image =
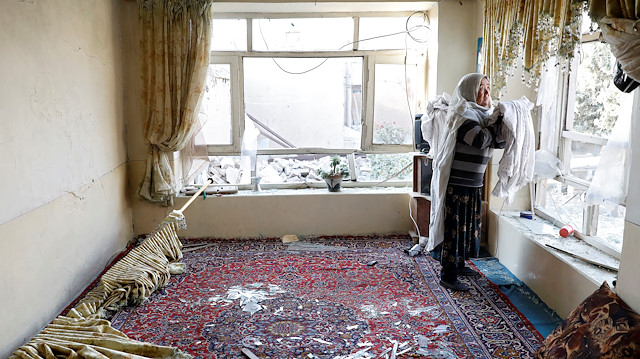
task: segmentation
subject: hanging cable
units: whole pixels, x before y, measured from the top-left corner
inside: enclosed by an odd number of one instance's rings
[[[416,221],[413,216],[412,211],[412,206],[411,206],[413,198],[411,197],[409,197],[409,214],[412,221],[413,222],[416,229],[417,234],[419,240],[421,237],[421,235],[419,227]]]
[[[409,24],[412,17],[416,14],[422,14],[422,22],[430,24],[430,20],[427,13],[424,11],[416,11],[407,17],[405,24],[406,33],[405,40],[404,72],[405,88],[405,94],[409,115],[409,121],[412,129],[413,122],[415,115],[414,115],[409,96],[408,89],[408,81],[407,83],[408,76],[407,71],[408,45],[407,38],[410,37],[414,41],[420,43],[425,43],[429,40],[427,35],[424,39],[419,39],[413,36],[412,32],[418,29],[424,28],[430,31],[430,26],[421,25],[413,26],[410,31]]]
[[[405,30],[403,31],[381,35],[349,42],[337,49],[336,51],[340,51],[345,47],[354,44],[386,37],[405,34],[417,43],[424,43],[428,42],[428,37],[424,39],[413,36],[412,33],[420,29],[426,29],[430,31],[430,26],[422,24],[409,27],[409,22],[414,15],[418,14],[422,14],[423,22],[430,23],[429,15],[424,11],[415,11],[407,17],[405,24]],[[326,58],[317,65],[303,71],[296,72],[287,70],[284,68],[277,62],[275,57],[271,57],[272,60],[280,70],[288,74],[299,75],[313,71],[323,65],[330,58]],[[271,51],[270,50],[262,29],[262,18],[258,22],[260,34],[267,51]],[[406,53],[408,46],[405,39],[405,65],[406,63]]]

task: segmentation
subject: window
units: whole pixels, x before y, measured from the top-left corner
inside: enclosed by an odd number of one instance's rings
[[[616,61],[607,44],[599,41],[597,33],[590,33],[591,24],[585,22],[582,46],[567,74],[560,76],[560,97],[562,101],[557,111],[558,125],[542,126],[541,146],[557,154],[561,162],[563,175],[537,183],[536,213],[559,224],[572,224],[579,237],[610,254],[618,257],[621,251],[624,225],[626,188],[624,182],[628,153],[632,119],[638,116],[638,91],[623,93],[612,84]],[[601,194],[606,195],[602,201]],[[584,18],[590,19],[585,13]]]
[[[212,162],[196,182],[216,173],[216,182],[250,186],[251,177],[261,177],[261,186],[296,188],[324,186],[324,182],[315,175],[315,170],[336,153],[350,166],[351,182],[342,186],[370,186],[383,181],[388,185],[407,186],[411,178],[414,115],[421,109],[418,99],[426,98],[426,68],[427,44],[431,36],[427,11],[419,9],[400,12],[340,12],[262,13],[258,11],[245,14],[237,12],[214,13],[212,50],[205,94],[200,111],[203,138]],[[227,179],[225,166],[237,168]]]
[[[363,57],[301,58],[286,58],[246,57],[243,62],[244,74],[244,104],[245,114],[263,134],[257,148],[273,149],[278,148],[324,148],[357,149],[361,148],[361,125],[359,119],[352,117],[361,111],[358,100],[361,94]],[[347,104],[355,105],[354,111],[347,111]],[[305,70],[316,67],[311,71]]]

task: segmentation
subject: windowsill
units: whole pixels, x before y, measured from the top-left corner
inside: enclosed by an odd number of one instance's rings
[[[231,193],[227,194],[223,193],[207,193],[208,196],[241,196],[245,197],[250,196],[287,196],[310,195],[329,195],[352,194],[403,194],[412,193],[412,189],[410,186],[398,187],[344,187],[338,192],[329,192],[326,187],[297,189],[285,188],[280,188],[262,189],[258,191],[254,191],[250,189],[240,189],[235,193]],[[179,193],[178,197],[190,197],[192,194]]]
[[[617,276],[617,272],[595,264],[589,263],[573,256],[562,252],[548,246],[551,246],[604,265],[608,267],[619,268],[620,263],[619,260],[610,255],[603,252],[579,239],[572,236],[566,238],[560,237],[558,227],[554,226],[549,222],[539,217],[535,217],[531,220],[520,217],[519,212],[496,212],[496,215],[504,219],[526,237],[547,251],[572,267],[577,271],[598,285],[606,280],[613,288],[613,282]]]

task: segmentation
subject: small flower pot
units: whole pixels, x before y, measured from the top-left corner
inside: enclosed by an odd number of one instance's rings
[[[328,191],[331,192],[339,192],[341,189],[341,184],[343,179],[343,175],[339,175],[335,176],[328,176],[325,180],[326,184],[327,182]]]

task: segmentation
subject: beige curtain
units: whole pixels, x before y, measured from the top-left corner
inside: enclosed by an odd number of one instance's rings
[[[589,14],[593,21],[598,22],[602,32],[604,40],[608,43],[613,54],[620,63],[622,68],[627,75],[635,80],[640,82],[640,0],[591,0],[589,4]]]
[[[129,338],[123,333],[111,327],[110,322],[103,319],[89,319],[73,308],[67,315],[58,317],[27,343],[14,352],[8,359],[50,359],[57,358],[80,359],[189,359],[193,357],[176,348],[137,341]]]
[[[110,322],[104,319],[108,312],[118,310],[126,305],[139,304],[147,300],[154,291],[167,283],[171,274],[181,273],[185,264],[176,262],[182,258],[182,245],[176,232],[187,226],[182,212],[174,210],[163,221],[140,245],[134,248],[102,275],[97,286],[90,291],[67,313],[59,316],[39,333],[12,354],[9,359],[80,358],[135,358],[139,359],[150,358],[184,359],[192,357],[176,348],[137,341],[129,338],[123,333],[111,327]]]
[[[523,81],[529,86],[538,86],[544,63],[552,56],[556,56],[560,64],[566,64],[573,56],[575,48],[580,42],[580,28],[585,1],[581,0],[485,0],[484,8],[483,41],[482,55],[484,60],[483,71],[491,79],[492,96],[498,99],[504,95],[507,78],[513,75],[519,56],[523,58],[524,76]]]
[[[139,195],[148,201],[162,203],[170,203],[176,191],[176,183],[170,164],[172,153],[183,149],[192,138],[196,128],[199,103],[204,86],[208,66],[211,43],[211,5],[214,0],[138,0],[140,21],[142,34],[142,90],[143,134],[149,145],[145,174],[139,189]]]

